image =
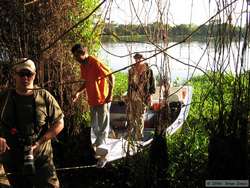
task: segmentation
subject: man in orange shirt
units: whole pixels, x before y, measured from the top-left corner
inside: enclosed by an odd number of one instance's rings
[[[71,50],[73,54],[75,59],[80,65],[81,74],[81,78],[85,80],[84,84],[79,88],[73,97],[73,103],[77,100],[82,91],[86,89],[88,100],[90,106],[91,118],[91,127],[96,137],[95,141],[93,145],[96,150],[100,145],[105,144],[105,139],[108,137],[110,120],[110,108],[114,83],[114,77],[111,73],[110,69],[106,65],[101,62],[95,57],[88,54],[87,49],[80,44],[75,44]]]

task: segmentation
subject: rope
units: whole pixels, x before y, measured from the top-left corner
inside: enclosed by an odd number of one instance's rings
[[[191,36],[199,30],[206,24],[208,23],[224,10],[238,1],[240,0],[235,0],[231,2],[231,3],[224,7],[216,13],[206,21],[189,34],[189,35],[179,42],[176,43],[163,49],[157,46],[159,49],[159,51],[152,55],[147,58],[143,59],[142,62],[152,58],[156,56],[161,53],[166,53],[167,50],[187,41]],[[79,25],[91,16],[106,0],[103,0],[89,15],[84,18],[74,25],[64,32],[56,39],[46,47],[45,48],[40,51],[43,52],[47,50],[53,46],[62,38],[68,33]],[[129,65],[117,70],[110,73],[105,76],[98,79],[99,80],[121,71],[125,70],[135,65],[137,63],[132,63],[134,64]],[[25,60],[23,61],[16,64],[19,64],[24,62],[28,60]],[[200,70],[204,73],[205,72],[197,67],[196,68]],[[176,58],[172,57],[170,58],[172,58],[176,60]],[[169,54],[166,55],[170,56]],[[13,66],[16,65],[15,63]],[[187,65],[190,66],[192,65]],[[178,62],[180,62],[179,60]],[[182,61],[181,63],[183,63]]]
[[[78,80],[66,82],[59,82],[52,80],[49,81],[43,84],[44,86],[42,87],[38,86],[40,87],[28,88],[26,89],[29,90],[36,90],[45,89],[44,85],[45,86],[49,84],[53,84],[53,83],[57,84],[57,86],[73,84],[81,83],[85,83],[87,81],[85,80],[81,80],[83,79],[79,80]],[[0,90],[17,89],[14,87],[1,87],[0,85]]]
[[[56,171],[59,172],[71,170],[87,169],[88,168],[97,168],[97,165],[95,164],[91,165],[77,166],[72,167],[68,167],[56,168]],[[4,173],[0,174],[0,179],[3,178],[5,178],[10,175],[17,174],[14,172],[12,173]]]
[[[52,47],[67,34],[72,30],[74,29],[84,22],[93,14],[107,1],[105,0],[104,0],[94,8],[87,16],[83,18],[75,24],[58,36],[55,40],[48,44],[48,46],[42,49],[39,53],[40,54],[41,54],[46,51]],[[23,63],[29,59],[33,59],[38,55],[35,55],[27,57],[27,60],[24,60],[19,62],[9,66],[13,66]],[[35,0],[33,1],[28,3],[32,3],[37,2],[37,0]]]
[[[93,165],[88,165],[82,166],[68,167],[57,168],[56,171],[60,171],[75,170],[82,169],[91,168],[95,168],[98,166],[95,164]]]
[[[96,12],[96,10],[100,8],[102,5],[103,4],[107,1],[105,0],[103,0],[99,5],[98,4],[91,13],[78,22],[67,30],[65,31],[60,35],[59,35],[57,39],[56,39],[46,47],[40,51],[43,52],[47,50],[53,46],[62,38],[72,30],[82,23],[86,20],[95,12]]]
[[[145,61],[154,57],[161,53],[165,53],[171,58],[176,60],[177,59],[173,57],[166,53],[166,51],[176,46],[185,42],[195,33],[201,29],[201,28],[212,20],[219,14],[232,5],[238,1],[240,0],[234,0],[226,6],[222,8],[222,9],[218,11],[211,17],[202,24],[189,34],[183,39],[179,42],[175,43],[174,44],[169,46],[165,48],[160,48],[162,47],[157,46],[159,50],[159,51],[152,55],[148,57],[143,59],[141,62]],[[135,65],[137,63],[133,63],[133,64],[126,66],[120,69],[116,70],[105,76],[98,79],[102,79],[118,72],[120,72]],[[196,66],[188,65],[186,64],[187,66],[196,67],[194,68],[198,69],[204,73],[206,73],[203,70]],[[177,60],[179,62],[183,64],[185,64],[185,63],[181,62],[183,61]]]

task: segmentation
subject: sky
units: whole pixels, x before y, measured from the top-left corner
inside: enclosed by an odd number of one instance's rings
[[[171,25],[188,24],[192,23],[198,25],[202,24],[218,11],[218,6],[216,6],[216,2],[220,2],[221,5],[222,0],[113,0],[112,6],[109,13],[109,20],[115,23],[122,24],[139,23],[137,15],[140,17],[141,22],[146,23],[151,23],[157,20],[159,20],[159,16],[157,7],[156,2],[158,2],[160,6],[160,10],[164,10],[163,13],[163,22]],[[240,25],[239,15],[242,15],[242,7],[246,10],[246,0],[238,0],[232,7],[234,10],[232,15],[233,21]],[[223,2],[232,2],[235,0],[223,0]],[[223,7],[220,5],[220,9]],[[135,12],[137,12],[136,16]]]

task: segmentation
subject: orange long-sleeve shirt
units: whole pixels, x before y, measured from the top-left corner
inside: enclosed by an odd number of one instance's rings
[[[88,100],[89,105],[92,106],[100,105],[105,103],[105,100],[109,92],[109,87],[108,78],[106,77],[105,76],[111,73],[111,70],[104,64],[99,61],[96,57],[92,56],[88,56],[87,59],[88,63],[86,64],[81,64],[80,66],[81,74],[81,78],[85,80],[86,80],[85,87],[87,92]],[[106,78],[101,78],[104,77]]]

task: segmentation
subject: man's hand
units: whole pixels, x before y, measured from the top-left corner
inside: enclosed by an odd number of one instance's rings
[[[36,143],[32,145],[32,149],[33,151],[37,149],[40,145],[39,142],[34,142]]]
[[[113,94],[113,90],[115,79],[114,75],[110,75],[108,76],[109,90],[108,95],[105,99],[105,103],[108,103],[112,101]]]
[[[74,94],[72,98],[73,102],[76,102],[79,97],[80,93],[81,92],[76,92],[75,96]]]
[[[32,150],[34,155],[36,155],[37,151],[37,149],[40,145],[40,143],[38,142],[34,142],[36,143],[32,145]]]
[[[79,96],[83,91],[85,88],[85,84],[82,84],[82,85],[73,96],[72,98],[73,102],[77,102],[76,101],[79,97]]]
[[[10,149],[11,148],[7,145],[6,140],[5,138],[4,140],[4,138],[0,137],[0,154],[4,153],[5,151]]]

